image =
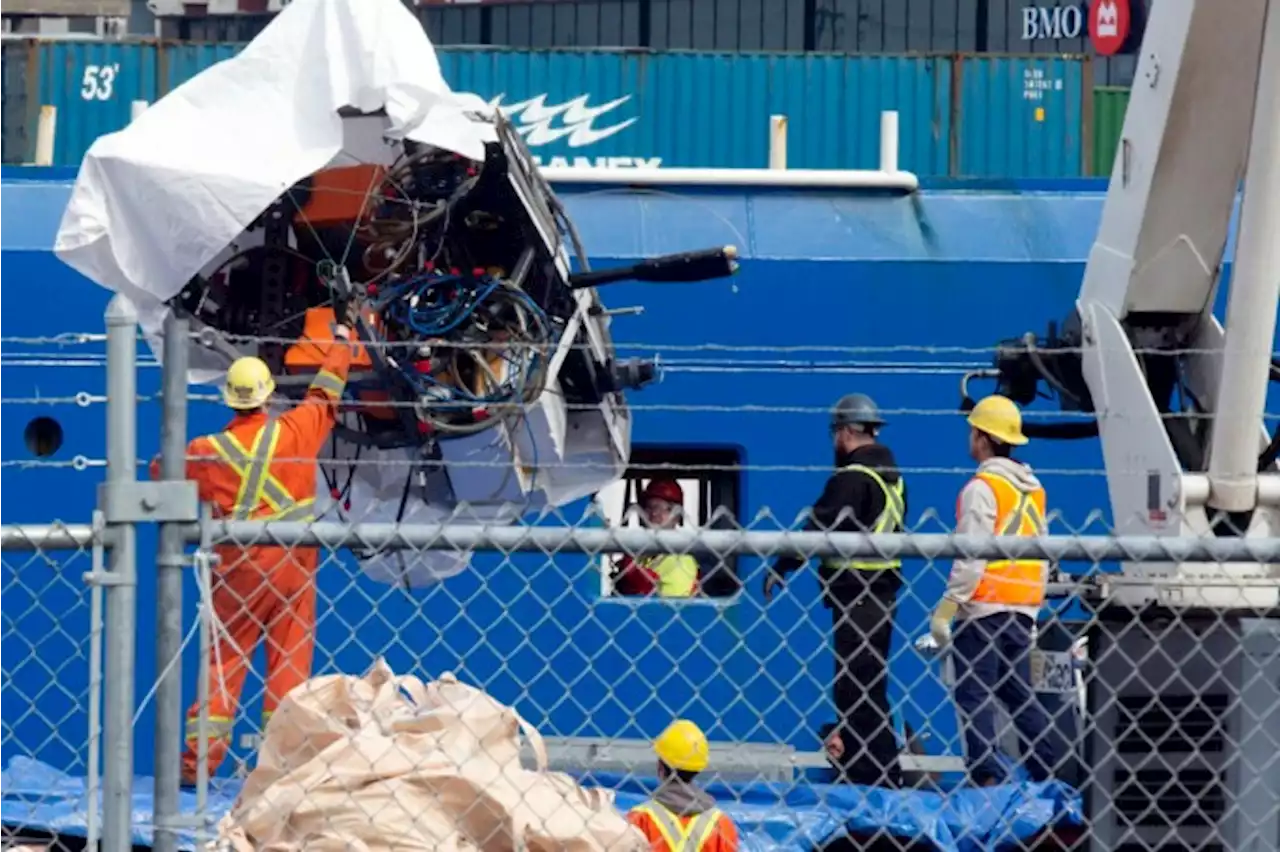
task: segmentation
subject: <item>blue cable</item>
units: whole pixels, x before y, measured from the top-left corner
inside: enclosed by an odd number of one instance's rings
[[[384,293],[375,304],[392,319],[421,337],[444,337],[462,326],[503,284],[489,275],[474,279],[428,273],[410,278]],[[453,399],[438,399],[438,405],[443,408],[463,408],[502,402],[510,398],[510,393],[478,396],[464,388],[449,384],[448,389]],[[545,312],[526,292],[511,289],[508,293],[518,299],[523,306],[537,317],[544,330],[550,327]],[[412,387],[423,389],[444,387],[435,377],[416,373],[402,367],[400,371]],[[535,371],[541,356],[536,354],[526,367],[524,379],[528,380]],[[451,297],[445,295],[445,288],[455,290]]]

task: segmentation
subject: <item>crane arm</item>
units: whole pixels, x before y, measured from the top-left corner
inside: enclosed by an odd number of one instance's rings
[[[1268,382],[1278,378],[1271,354],[1280,296],[1280,0],[1161,0],[1151,11],[1097,237],[1089,255],[1074,315],[1042,341],[1033,334],[1003,343],[996,358],[997,389],[1021,403],[1030,404],[1044,381],[1066,409],[1097,412],[1096,424],[1028,424],[1028,434],[1042,438],[1100,437],[1115,525],[1119,532],[1158,535],[1280,536],[1280,475],[1274,470],[1277,438],[1267,435],[1264,418]],[[1198,583],[1197,600],[1222,607],[1239,600],[1240,590],[1221,586],[1221,573],[1257,580],[1258,591],[1248,604],[1280,605],[1280,566],[1132,565],[1124,566],[1132,601],[1168,600],[1171,589]],[[1244,185],[1224,329],[1213,313],[1240,178]]]

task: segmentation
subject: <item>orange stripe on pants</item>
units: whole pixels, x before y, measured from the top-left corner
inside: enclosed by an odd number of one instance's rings
[[[220,564],[213,581],[212,604],[221,628],[216,627],[209,669],[209,716],[234,718],[253,654],[265,633],[266,643],[265,713],[273,713],[287,693],[310,677],[313,662],[316,595],[314,576],[318,562],[318,551],[314,548],[257,547],[253,548],[219,547]],[[228,753],[229,737],[213,736],[209,738],[209,771],[212,775]],[[189,735],[183,759],[183,774],[188,780],[195,777],[197,741]],[[200,707],[198,701],[188,711],[189,732],[194,730]]]

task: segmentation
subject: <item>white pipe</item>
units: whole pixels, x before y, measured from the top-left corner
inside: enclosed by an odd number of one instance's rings
[[[770,120],[769,151],[769,168],[778,170],[787,169],[787,115],[771,115]]]
[[[630,186],[721,186],[866,189],[889,189],[913,192],[919,188],[918,176],[908,172],[887,173],[867,170],[745,169],[675,168],[621,168],[607,169],[584,167],[543,167],[539,170],[549,182],[561,184],[600,184]]]
[[[1254,508],[1257,495],[1258,428],[1264,413],[1272,349],[1280,300],[1280,89],[1280,3],[1272,3],[1264,27],[1253,120],[1233,272],[1230,283],[1223,352],[1209,460],[1210,506],[1225,511],[1244,511]]]
[[[880,128],[880,171],[890,174],[898,173],[899,151],[899,115],[897,111],[883,111],[881,115]]]
[[[1185,508],[1202,508],[1207,505],[1211,491],[1210,481],[1205,474],[1187,474],[1182,477],[1181,484]],[[1280,508],[1280,473],[1263,473],[1257,475],[1256,503],[1258,508]]]
[[[54,143],[56,131],[57,107],[50,105],[42,105],[39,114],[36,138],[34,164],[38,166],[52,166],[54,157]]]
[[[148,102],[144,100],[134,100],[131,104],[131,121],[136,120],[148,107]]]

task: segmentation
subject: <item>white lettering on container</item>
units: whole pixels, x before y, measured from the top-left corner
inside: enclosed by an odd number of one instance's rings
[[[1072,39],[1080,37],[1084,29],[1084,15],[1080,7],[1072,6],[1040,7],[1023,7],[1022,12],[1022,39],[1028,41],[1043,39]]]

